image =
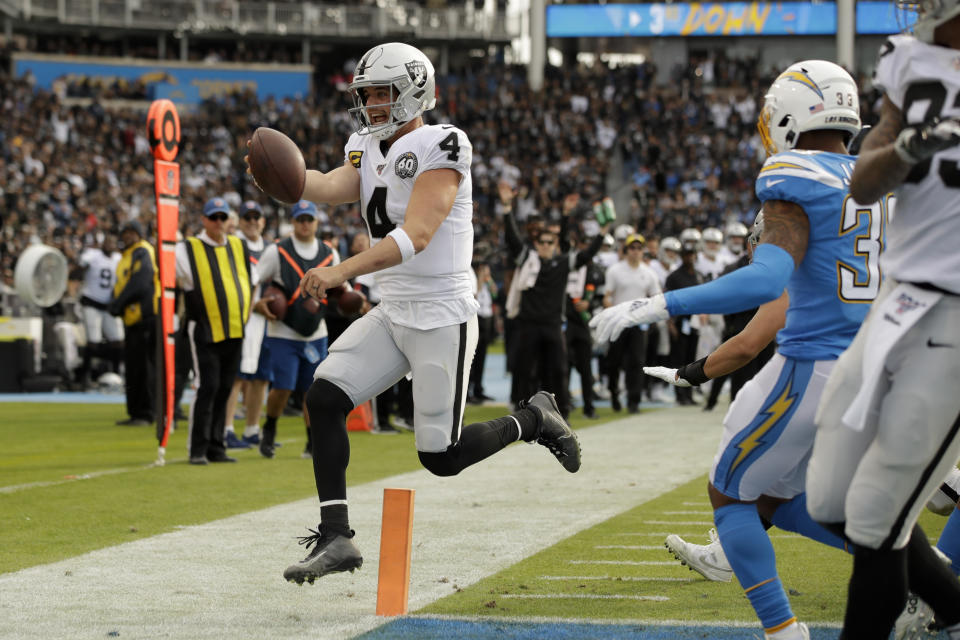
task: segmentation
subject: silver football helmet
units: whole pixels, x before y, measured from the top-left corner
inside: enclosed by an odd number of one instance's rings
[[[401,126],[436,106],[436,87],[434,67],[430,61],[418,48],[402,43],[387,43],[373,47],[363,55],[357,65],[352,83],[348,87],[354,101],[354,107],[349,111],[357,123],[359,135],[372,135],[375,139],[384,140],[393,136]],[[373,122],[366,105],[368,88],[390,86],[392,91],[391,102],[376,106],[389,108],[389,114],[384,121]]]
[[[762,207],[758,212],[747,240],[752,248],[755,248],[760,242],[764,227],[764,213]]]
[[[713,259],[717,256],[723,241],[723,234],[719,229],[712,227],[707,227],[702,233],[702,251],[708,258]]]
[[[745,224],[738,222],[733,222],[727,225],[726,232],[727,248],[735,255],[741,255],[745,248],[746,237],[750,234]]]
[[[900,0],[896,3],[900,9],[909,12],[916,12],[917,20],[912,27],[912,31],[916,38],[927,43],[932,43],[935,29],[942,24],[960,14],[960,0],[924,0],[906,1]]]
[[[848,140],[857,134],[861,127],[858,87],[852,77],[840,66],[824,60],[809,60],[793,64],[777,78],[767,91],[757,124],[758,130],[768,156],[793,149],[802,133],[814,130],[839,130],[848,134]]]
[[[659,259],[663,264],[668,266],[676,262],[678,256],[681,249],[681,243],[677,238],[672,236],[663,238],[660,243],[659,254]],[[668,255],[668,252],[672,252],[673,255]]]
[[[618,243],[623,243],[627,237],[635,233],[636,231],[634,227],[630,225],[626,224],[622,224],[617,226],[614,230],[614,237]]]
[[[702,236],[700,230],[693,228],[686,228],[681,232],[679,240],[683,249],[690,249],[698,251],[700,250]]]

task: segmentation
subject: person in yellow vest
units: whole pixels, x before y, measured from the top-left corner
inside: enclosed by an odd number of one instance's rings
[[[221,196],[207,201],[203,209],[203,231],[197,236],[188,238],[176,246],[176,276],[186,300],[186,328],[198,388],[190,409],[188,443],[190,464],[205,465],[209,462],[237,462],[227,455],[224,439],[224,421],[226,405],[235,379],[239,371],[244,327],[249,316],[254,275],[250,254],[240,238],[226,233],[229,205]]]
[[[142,225],[137,221],[129,221],[121,229],[122,257],[117,266],[117,277],[108,311],[114,316],[122,316],[124,325],[124,352],[126,407],[129,418],[115,423],[124,426],[147,426],[156,420],[154,399],[156,378],[156,319],[160,290],[155,252],[153,246],[146,241]]]

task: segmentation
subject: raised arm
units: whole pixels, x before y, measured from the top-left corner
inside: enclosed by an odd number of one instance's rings
[[[912,167],[911,163],[906,162],[895,152],[894,145],[902,129],[902,113],[885,95],[882,102],[880,120],[865,138],[851,179],[850,194],[858,203],[865,205],[872,204],[903,182]]]
[[[316,203],[324,203],[330,205],[336,205],[355,202],[360,199],[360,175],[357,169],[348,162],[343,165],[326,173],[315,170],[307,170],[305,185],[302,198]]]
[[[960,121],[953,119],[930,118],[921,124],[905,125],[902,112],[885,95],[882,103],[880,120],[865,139],[851,179],[850,194],[858,202],[865,205],[872,204],[903,183],[915,165],[927,161],[937,152],[960,143]]]

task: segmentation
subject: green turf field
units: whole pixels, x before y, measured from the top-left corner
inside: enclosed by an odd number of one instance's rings
[[[264,459],[254,450],[236,451],[239,464],[196,467],[186,464],[185,428],[172,435],[164,468],[151,466],[157,452],[152,428],[117,427],[113,424],[123,413],[120,405],[12,404],[0,405],[0,512],[5,526],[0,527],[0,574],[54,561],[125,542],[315,495],[309,461],[300,458],[305,435],[300,417],[280,420],[279,439],[284,444],[273,461]],[[576,618],[610,621],[629,619],[712,621],[753,620],[752,612],[737,583],[711,583],[676,563],[662,546],[665,533],[676,533],[703,543],[712,518],[701,477],[569,538],[471,586],[460,589],[415,613],[461,616],[570,618],[571,598],[576,598]],[[846,554],[773,529],[782,579],[799,618],[814,623],[836,623],[841,620],[850,560]],[[362,432],[351,434],[351,461],[347,483],[355,485],[420,468],[411,433],[383,437]],[[503,414],[501,407],[469,407],[467,423]],[[934,541],[946,519],[925,512],[920,522]],[[601,421],[584,421],[576,411],[573,424],[580,429],[615,417],[603,409]],[[635,596],[653,596],[653,601],[638,600]]]
[[[153,427],[119,427],[113,422],[126,417],[121,405],[0,403],[0,513],[6,525],[0,528],[0,573],[57,560],[127,541],[315,495],[310,461],[299,458],[306,438],[302,418],[286,417],[279,420],[278,439],[283,444],[274,460],[263,459],[255,449],[230,451],[239,464],[196,467],[186,464],[186,426],[173,433],[168,444],[165,468],[153,467],[158,452]],[[351,461],[348,471],[348,484],[358,484],[421,468],[410,432],[389,436],[358,432],[351,435]],[[493,418],[504,413],[503,407],[466,407],[466,423]],[[613,417],[611,411],[601,409],[597,424]],[[576,414],[572,417],[574,426],[588,423]]]

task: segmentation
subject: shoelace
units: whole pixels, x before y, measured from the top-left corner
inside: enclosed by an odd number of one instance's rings
[[[317,525],[319,529],[315,530],[308,528],[308,530],[312,535],[298,537],[298,545],[305,545],[305,549],[310,549],[311,545],[316,545],[310,552],[307,557],[309,558],[315,554],[321,549],[322,545],[321,543],[328,538],[328,534],[323,529],[321,525]]]

